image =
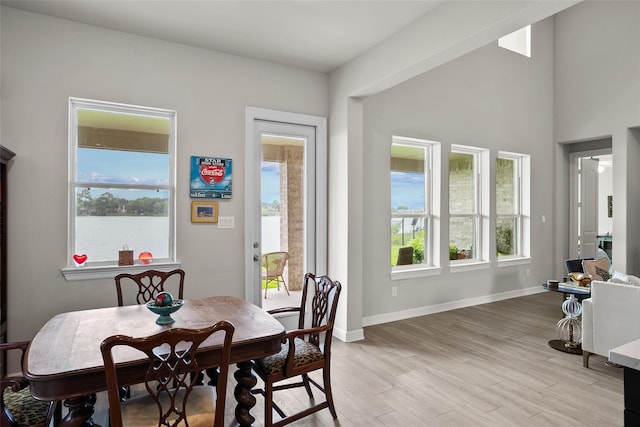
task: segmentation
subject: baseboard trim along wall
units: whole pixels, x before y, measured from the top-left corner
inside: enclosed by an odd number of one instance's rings
[[[541,285],[534,287],[478,297],[454,301],[446,303],[427,306],[378,315],[363,317],[363,327],[370,326],[432,314],[487,303],[545,292]]]

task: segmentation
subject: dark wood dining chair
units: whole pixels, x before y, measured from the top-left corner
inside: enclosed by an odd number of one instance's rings
[[[318,276],[308,273],[304,277],[301,302],[299,307],[282,308],[270,310],[271,314],[290,312],[297,312],[299,316],[298,329],[287,332],[280,353],[261,359],[255,360],[254,370],[264,383],[264,388],[251,390],[255,394],[263,394],[265,402],[265,427],[286,425],[325,408],[329,409],[333,418],[337,418],[330,381],[330,367],[332,335],[341,286],[340,282],[331,280],[328,276]],[[324,401],[313,405],[300,412],[287,416],[281,408],[274,402],[273,395],[275,391],[304,386],[310,400],[315,401],[310,384],[312,384],[325,395]],[[318,370],[322,370],[323,385],[319,384],[307,374]],[[275,386],[276,382],[298,376],[302,377],[299,382],[286,382]],[[307,308],[311,310],[310,325],[305,325],[305,317]],[[273,409],[283,418],[273,423]],[[312,299],[308,307],[306,302],[310,291]]]
[[[48,402],[36,400],[30,393],[29,384],[28,380],[21,373],[11,374],[0,379],[0,404],[1,408],[0,419],[0,425],[3,427],[48,427],[53,420],[55,426],[59,425],[61,418],[61,407],[59,402]],[[24,355],[30,341],[19,341],[21,342],[0,343],[0,352],[4,352],[10,350],[20,350],[22,354],[21,357],[21,366],[24,366]]]
[[[158,293],[166,291],[171,292],[167,285],[175,280],[177,283],[172,287],[177,288],[178,294],[171,293],[176,298],[183,299],[183,293],[185,273],[182,269],[176,269],[171,271],[166,272],[155,270],[150,270],[135,274],[130,274],[126,273],[118,274],[115,278],[118,306],[124,306],[123,290],[124,286],[133,286],[131,293],[135,293],[135,299],[137,304],[143,304],[154,299]]]
[[[182,425],[224,427],[224,419],[227,382],[232,339],[235,327],[229,322],[221,321],[209,327],[198,329],[172,328],[148,337],[134,338],[129,336],[117,335],[106,338],[100,346],[105,368],[111,427],[153,425],[171,426]],[[148,359],[145,380],[146,393],[137,395],[123,402],[120,395],[121,386],[117,374],[119,367],[113,355],[118,352],[120,346],[131,347],[144,353]],[[221,343],[221,356],[219,366],[218,387],[197,385],[202,370],[198,362],[198,349],[203,342],[212,335]]]
[[[262,255],[262,278],[265,282],[265,300],[267,297],[268,284],[276,280],[278,292],[280,288],[281,281],[288,296],[290,295],[284,276],[284,272],[289,256],[288,252],[284,252],[275,252],[267,253]]]
[[[115,276],[115,282],[118,306],[125,306],[125,299],[133,304],[144,304],[149,301],[154,300],[157,295],[161,292],[173,290],[178,290],[178,295],[172,294],[174,298],[183,299],[183,293],[185,273],[182,269],[177,269],[167,272],[152,269],[136,274],[122,273]],[[121,391],[121,398],[125,399],[130,397],[130,387],[124,387]],[[169,282],[172,286],[169,290]]]

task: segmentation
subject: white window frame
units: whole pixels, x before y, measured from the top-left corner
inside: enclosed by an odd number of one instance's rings
[[[529,155],[502,151],[498,151],[497,159],[505,159],[514,161],[516,180],[515,188],[516,210],[513,214],[498,214],[496,206],[496,241],[497,239],[497,219],[502,218],[515,218],[517,226],[517,235],[515,240],[516,250],[514,255],[497,256],[497,248],[496,255],[499,264],[508,264],[519,260],[528,259],[530,256],[530,230],[531,226],[530,209],[530,168],[531,160]]]
[[[457,271],[489,266],[489,247],[490,241],[489,236],[490,210],[489,212],[490,200],[489,173],[489,150],[476,147],[453,144],[450,153],[455,153],[468,154],[473,156],[474,168],[474,195],[473,212],[462,214],[451,214],[449,208],[449,219],[448,226],[450,230],[451,218],[467,218],[471,217],[474,222],[475,230],[474,243],[474,256],[471,258],[452,260],[448,260],[452,271]],[[447,182],[449,186],[450,179],[449,175]],[[449,188],[449,200],[451,197],[451,193]]]
[[[419,148],[423,148],[425,153],[424,164],[425,184],[424,193],[425,207],[422,213],[391,214],[390,219],[407,217],[414,218],[419,217],[424,219],[424,228],[429,231],[425,235],[424,247],[425,257],[423,263],[397,266],[391,266],[392,280],[438,274],[441,272],[440,263],[440,204],[441,170],[440,166],[441,146],[440,142],[393,135],[391,145],[401,145]]]
[[[168,185],[156,186],[169,193],[168,211],[169,221],[169,254],[167,259],[154,260],[153,268],[164,272],[182,266],[176,260],[176,213],[175,188],[177,164],[176,159],[176,130],[177,114],[176,110],[171,110],[70,97],[69,102],[69,153],[68,176],[68,227],[67,266],[62,269],[64,277],[70,281],[103,278],[111,278],[120,272],[134,273],[148,270],[149,265],[117,266],[117,254],[114,254],[114,261],[91,264],[82,268],[76,268],[73,262],[73,257],[75,250],[76,189],[84,187],[100,187],[100,184],[79,182],[76,177],[77,165],[78,132],[77,111],[81,109],[86,109],[116,113],[149,116],[169,119],[169,136],[168,149],[170,169]],[[109,187],[126,188],[141,188],[141,185],[109,184]]]

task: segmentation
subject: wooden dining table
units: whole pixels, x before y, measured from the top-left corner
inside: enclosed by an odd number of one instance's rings
[[[148,336],[170,328],[203,328],[225,319],[235,326],[230,360],[238,366],[234,376],[237,382],[234,394],[236,398],[235,422],[241,426],[251,426],[256,419],[249,413],[257,401],[251,392],[257,381],[251,370],[252,360],[280,352],[285,329],[275,318],[259,307],[242,299],[229,296],[216,296],[199,299],[185,300],[181,309],[171,315],[175,322],[166,326],[154,323],[158,316],[150,311],[145,305],[133,305],[76,311],[59,314],[50,319],[33,338],[25,355],[25,376],[30,382],[31,392],[36,399],[62,401],[69,410],[61,424],[66,427],[92,425],[93,405],[96,401],[96,393],[106,390],[105,371],[99,344],[109,336],[120,334],[138,337]],[[133,356],[129,354],[115,360],[122,368],[117,372],[120,385],[131,385],[144,382],[146,359],[142,354]],[[201,368],[215,368],[219,363],[221,344],[220,337],[214,335],[202,344],[198,358]]]

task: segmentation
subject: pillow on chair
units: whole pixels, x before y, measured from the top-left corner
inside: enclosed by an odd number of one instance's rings
[[[583,260],[583,268],[585,273],[591,275],[592,280],[604,281],[608,281],[611,277],[609,270],[609,262],[607,258],[603,258],[596,260]]]
[[[628,275],[617,271],[614,271],[609,281],[615,283],[632,285],[636,286],[640,286],[640,278],[636,276],[632,275]]]

